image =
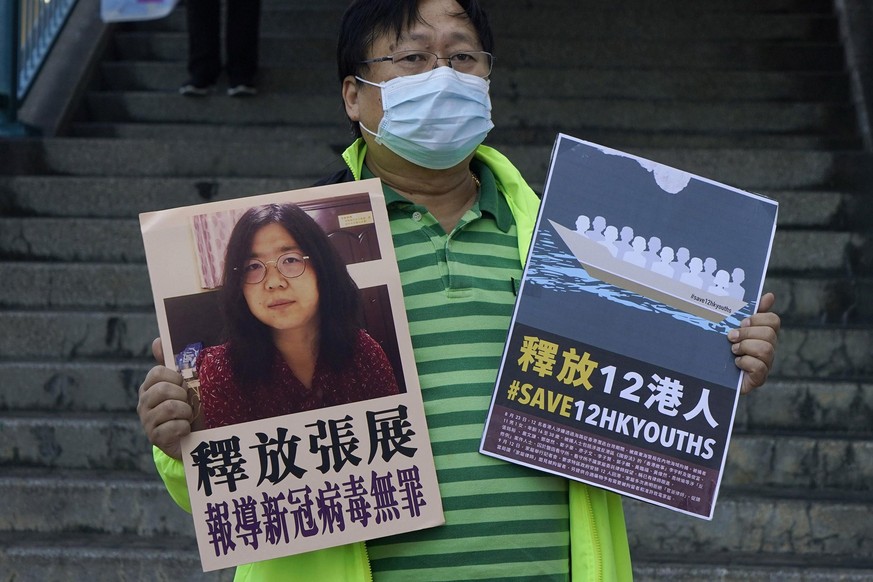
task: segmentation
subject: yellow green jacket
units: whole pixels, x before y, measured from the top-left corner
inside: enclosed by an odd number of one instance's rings
[[[632,580],[632,570],[621,500],[619,495],[571,480],[569,487],[571,582],[624,582]],[[360,542],[237,567],[234,582],[284,582],[320,580],[324,581],[371,582],[372,578],[366,543]],[[499,192],[503,192],[515,219],[518,231],[519,256],[522,262],[526,260],[539,208],[539,199],[509,160],[494,149],[487,146],[478,146],[475,157],[485,163],[494,174]],[[156,467],[174,501],[187,511],[191,511],[182,462],[166,455],[155,446],[153,451]],[[342,154],[351,174],[348,178],[360,179],[366,150],[364,141],[359,139]],[[340,174],[334,181],[343,180]]]

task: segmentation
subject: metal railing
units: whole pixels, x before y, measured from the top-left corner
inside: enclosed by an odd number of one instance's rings
[[[0,133],[15,133],[15,128],[21,129],[17,121],[18,108],[32,85],[47,55],[77,0],[0,0],[0,109]]]

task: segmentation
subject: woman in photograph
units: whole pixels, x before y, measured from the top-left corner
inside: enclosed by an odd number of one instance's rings
[[[204,426],[210,428],[396,394],[400,391],[390,362],[377,342],[358,326],[359,291],[325,233],[312,218],[294,204],[270,205],[251,208],[237,222],[228,241],[220,299],[226,330],[226,343],[203,349],[196,362]]]

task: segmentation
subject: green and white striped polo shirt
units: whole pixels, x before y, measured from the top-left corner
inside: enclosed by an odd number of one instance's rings
[[[481,181],[480,198],[448,236],[424,207],[412,204],[389,188],[384,187],[415,355],[447,523],[439,527],[367,542],[375,582],[441,580],[567,580],[569,576],[568,486],[566,480],[484,456],[478,448],[514,304],[516,283],[521,276],[515,221],[488,168],[474,160],[473,167]],[[373,177],[365,167],[363,177]]]

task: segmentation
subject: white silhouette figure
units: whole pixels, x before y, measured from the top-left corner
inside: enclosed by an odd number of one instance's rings
[[[632,245],[632,250],[623,255],[623,260],[629,263],[642,267],[646,267],[646,260],[644,254],[646,247],[646,242],[644,238],[640,236],[636,236],[633,240]]]
[[[659,253],[662,244],[660,238],[655,236],[649,237],[648,245],[648,249],[645,254],[648,268],[650,268],[654,263],[659,261]]]
[[[654,272],[669,278],[673,278],[674,271],[670,264],[673,260],[674,256],[673,248],[666,246],[661,249],[660,256],[660,260],[652,264],[651,269]]]
[[[717,267],[717,263],[715,259],[711,257],[705,259],[703,266],[703,273],[701,274],[701,278],[703,281],[705,287],[712,285],[712,284]]]
[[[631,244],[634,237],[634,232],[632,227],[628,226],[623,226],[620,231],[620,237],[616,244],[619,256],[624,256],[625,253],[630,251],[632,248]]]
[[[689,267],[689,272],[681,274],[680,282],[701,289],[703,288],[703,282],[700,276],[703,266],[701,259],[695,257],[690,260]]]
[[[742,268],[737,267],[732,271],[730,287],[729,285],[728,290],[730,296],[740,300],[744,300],[745,290],[742,284],[745,278],[744,271]]]
[[[606,221],[604,217],[600,216],[596,216],[593,221],[593,229],[585,234],[591,239],[595,241],[600,241],[604,240],[604,230],[606,227]]]
[[[713,279],[713,283],[708,287],[707,291],[712,294],[722,296],[726,296],[729,294],[728,289],[730,282],[730,276],[728,272],[724,270],[718,270]]]
[[[674,279],[679,280],[682,274],[686,273],[689,271],[687,264],[690,258],[690,253],[688,249],[684,247],[680,247],[676,252],[676,260],[672,264],[674,271]]]
[[[615,226],[607,226],[604,232],[604,239],[598,243],[607,248],[613,257],[617,257],[618,250],[615,243],[618,237],[618,232]]]

